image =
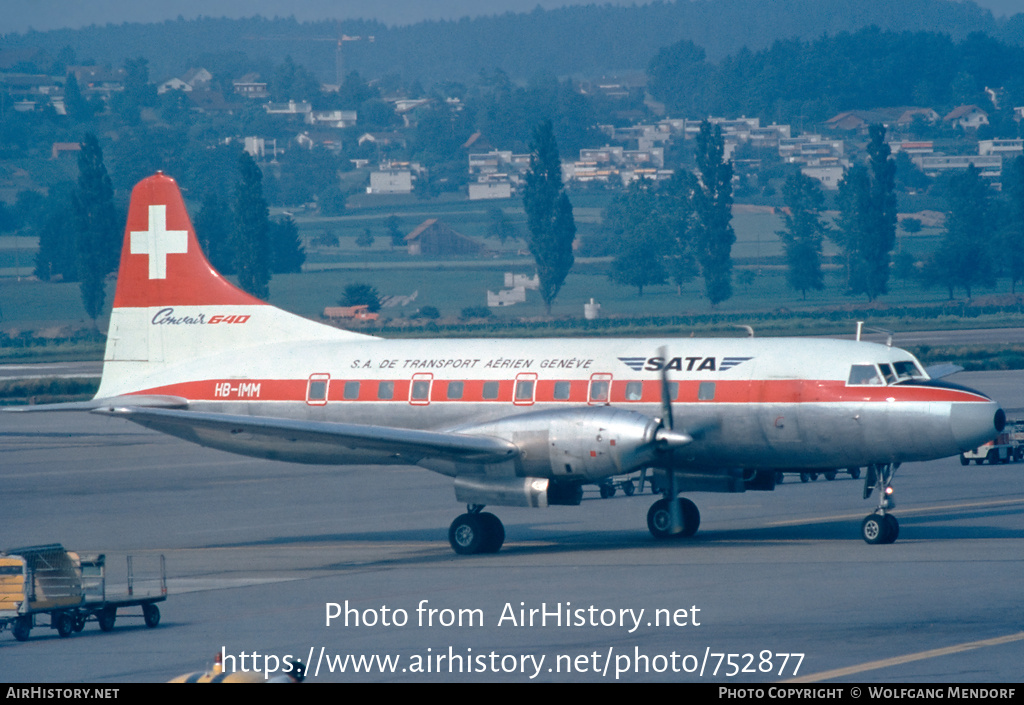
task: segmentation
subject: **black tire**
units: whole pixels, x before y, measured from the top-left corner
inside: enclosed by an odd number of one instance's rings
[[[483,512],[478,515],[483,524],[483,529],[485,533],[485,538],[481,553],[494,553],[498,552],[503,544],[505,537],[505,531],[502,522],[493,513]]]
[[[609,484],[602,484],[599,486],[601,498],[605,499],[610,498],[614,496],[616,491],[614,486]]]
[[[959,457],[960,459],[960,464],[963,466],[967,466],[971,463],[969,459],[965,457],[965,455],[961,453]]]
[[[678,498],[683,525],[681,533],[672,533],[672,518],[671,506],[668,500],[663,498],[653,503],[649,510],[647,520],[650,533],[656,538],[662,539],[690,537],[696,533],[700,523],[699,511],[693,502],[684,498]]]
[[[109,632],[113,630],[116,619],[116,607],[106,607],[96,612],[97,621],[100,629],[105,632]]]
[[[158,607],[154,604],[144,604],[142,607],[145,625],[149,628],[154,628],[158,626],[160,621],[160,612]]]
[[[635,486],[632,480],[628,480],[622,483],[622,487],[623,491],[626,496],[633,496],[635,492]]]
[[[823,473],[824,476],[827,481],[832,481],[836,479],[837,472],[833,470],[831,471],[827,471]]]
[[[15,619],[12,629],[13,635],[16,640],[24,642],[28,640],[32,629],[32,616],[22,616]]]
[[[897,540],[899,533],[899,523],[895,516],[887,513],[884,518],[886,529],[886,535],[884,543],[889,544],[893,543]]]
[[[783,484],[785,476],[785,473],[781,471],[776,471],[775,476],[775,484],[778,485]]]
[[[986,458],[988,464],[992,465],[996,464],[999,460],[998,453],[994,448],[987,453]]]
[[[74,633],[74,618],[71,614],[64,612],[51,614],[51,618],[54,622],[54,626],[61,638],[65,638]]]
[[[74,632],[81,632],[84,628],[86,621],[86,615],[78,613],[74,617]]]
[[[855,480],[860,478],[861,473],[861,469],[858,467],[854,467],[852,468],[848,468],[847,472],[848,472],[851,478]]]
[[[802,472],[800,474],[800,479],[802,483],[806,483],[810,481],[811,479],[810,473]]]

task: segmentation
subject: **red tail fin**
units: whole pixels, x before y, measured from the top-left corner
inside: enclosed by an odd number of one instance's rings
[[[138,183],[133,189],[127,221],[113,308],[138,308],[158,306],[221,305],[265,305],[262,301],[233,286],[212,267],[201,250],[175,180],[159,172]]]

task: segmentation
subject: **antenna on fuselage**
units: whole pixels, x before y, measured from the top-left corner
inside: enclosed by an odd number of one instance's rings
[[[886,329],[876,328],[870,327],[864,328],[863,321],[857,321],[856,336],[856,341],[860,343],[863,329],[864,330],[877,333],[885,334],[887,337],[886,343],[887,347],[892,347],[894,332]]]

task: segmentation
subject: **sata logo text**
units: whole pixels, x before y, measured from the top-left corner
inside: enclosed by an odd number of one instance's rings
[[[716,357],[675,357],[667,360],[661,357],[648,358],[644,369],[650,371],[672,370],[679,371],[716,371]]]

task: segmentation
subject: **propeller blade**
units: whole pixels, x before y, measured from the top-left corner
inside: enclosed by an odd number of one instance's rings
[[[659,354],[662,360],[661,377],[661,395],[662,417],[664,427],[670,430],[674,428],[673,416],[671,406],[671,396],[667,370],[667,363],[668,359],[667,348],[663,346],[659,350]]]

